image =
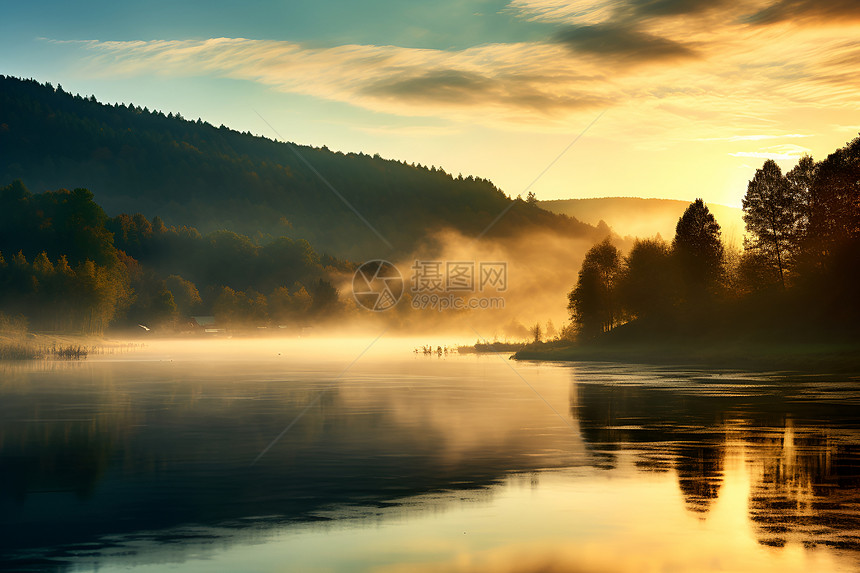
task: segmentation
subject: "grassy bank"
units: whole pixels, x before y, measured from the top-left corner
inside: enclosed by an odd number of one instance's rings
[[[528,344],[525,342],[478,342],[474,345],[458,346],[457,349],[459,354],[468,354],[516,352],[524,348]]]
[[[860,374],[860,341],[800,342],[756,342],[740,340],[661,343],[646,342],[636,343],[602,343],[580,344],[563,341],[531,344],[514,354],[513,358],[519,360],[569,361],[599,361],[686,366],[702,366],[712,368],[727,368],[824,373]]]
[[[0,360],[35,360],[44,359],[77,360],[86,359],[90,354],[101,353],[109,345],[104,339],[91,336],[57,335],[26,333],[8,333],[0,336]]]

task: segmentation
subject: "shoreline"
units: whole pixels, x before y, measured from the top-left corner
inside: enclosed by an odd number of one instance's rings
[[[130,343],[97,335],[68,334],[62,333],[51,334],[45,333],[5,333],[0,335],[0,361],[53,360],[84,360],[91,354],[101,354],[128,347]]]
[[[513,360],[575,362],[610,362],[634,364],[649,364],[684,367],[732,368],[826,374],[831,373],[860,375],[860,342],[800,342],[746,343],[739,341],[723,341],[714,343],[644,344],[590,344],[580,345],[570,342],[532,343],[511,356]]]

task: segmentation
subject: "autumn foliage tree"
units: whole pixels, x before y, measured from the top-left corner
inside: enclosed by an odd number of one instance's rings
[[[282,237],[262,243],[229,231],[217,231],[204,237],[193,228],[168,226],[157,217],[151,221],[141,214],[107,217],[88,190],[80,189],[33,194],[18,181],[0,189],[0,312],[10,316],[23,316],[32,329],[101,334],[108,326],[119,325],[137,329],[138,324],[157,329],[187,324],[191,314],[215,314],[219,322],[241,326],[285,325],[332,319],[342,310],[337,291],[329,276],[347,270],[349,263],[317,252],[305,241]]]

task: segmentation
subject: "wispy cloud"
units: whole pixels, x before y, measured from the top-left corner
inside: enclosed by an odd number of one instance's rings
[[[557,22],[576,24],[594,24],[615,21],[633,22],[651,18],[686,16],[699,16],[718,11],[726,12],[727,7],[742,11],[754,8],[762,9],[765,2],[750,0],[513,0],[509,5],[509,11],[530,21]]]
[[[856,110],[860,105],[857,27],[849,17],[838,27],[766,25],[747,17],[768,10],[815,11],[807,1],[601,0],[596,1],[512,0],[507,10],[519,17],[548,23],[543,41],[487,44],[459,50],[422,49],[377,45],[344,45],[314,49],[295,42],[230,38],[191,40],[106,42],[79,42],[89,73],[109,75],[201,75],[251,80],[278,90],[340,102],[381,113],[468,125],[480,124],[507,129],[566,130],[601,109],[614,108],[612,124],[620,134],[634,124],[640,136],[698,137],[704,140],[747,141],[797,137],[801,134],[773,135],[774,118],[798,107]],[[838,2],[847,16],[852,9]]]
[[[790,160],[797,159],[806,154],[811,154],[811,150],[804,147],[788,144],[768,147],[755,151],[745,151],[729,153],[729,155],[737,157],[746,157],[763,159],[784,160]]]
[[[860,125],[837,125],[833,127],[834,131],[852,133],[860,135]]]
[[[616,0],[513,0],[506,9],[513,14],[531,21],[554,22],[561,22],[587,25],[600,23],[610,19],[620,3]]]
[[[498,44],[457,51],[403,48],[392,46],[350,45],[321,49],[308,49],[296,43],[235,38],[216,38],[202,41],[88,42],[80,44],[91,53],[88,68],[93,73],[114,75],[118,74],[209,75],[252,80],[286,92],[299,93],[352,104],[371,110],[407,116],[433,116],[463,121],[488,123],[558,121],[577,111],[611,105],[615,96],[607,86],[600,70],[592,65],[583,70],[568,63],[565,47],[554,44]]]
[[[694,49],[680,42],[646,32],[630,26],[599,24],[568,26],[555,35],[557,41],[567,46],[576,54],[582,53],[611,58],[617,63],[634,63],[654,61],[669,61],[695,57],[696,53]]]
[[[412,137],[421,138],[431,136],[448,136],[462,133],[462,129],[454,126],[413,125],[353,125],[353,129],[364,133],[380,135],[391,135],[401,137]]]
[[[738,22],[764,26],[786,22],[799,26],[843,25],[847,22],[860,22],[860,4],[855,0],[512,0],[507,8],[509,12],[530,21],[557,22],[580,24],[592,24],[610,22],[628,22],[674,18],[692,19],[717,15],[726,23]]]
[[[739,135],[723,137],[699,138],[695,139],[698,141],[724,141],[728,142],[751,141],[755,141],[779,139],[789,139],[814,137],[810,134],[758,134],[754,135]]]
[[[772,2],[749,16],[747,20],[752,23],[759,25],[766,25],[784,22],[789,22],[795,25],[842,25],[846,22],[860,22],[860,3],[856,0],[781,0]]]

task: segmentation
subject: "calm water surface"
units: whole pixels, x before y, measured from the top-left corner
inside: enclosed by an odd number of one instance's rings
[[[410,352],[418,342],[380,339],[300,340],[154,343],[134,354],[96,356],[80,363],[0,364],[0,569],[91,571],[454,571],[458,572],[855,571],[860,569],[860,388],[859,378],[677,369],[600,363],[558,364],[515,363],[494,355],[428,357]]]

